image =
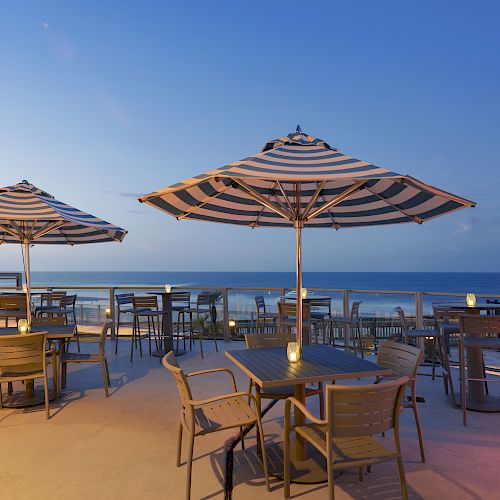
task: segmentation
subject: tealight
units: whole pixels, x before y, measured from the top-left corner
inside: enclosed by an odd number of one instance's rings
[[[307,294],[308,292],[306,288],[302,288],[301,291],[301,295],[302,299],[306,299],[307,298]]]
[[[28,323],[27,319],[19,319],[18,324],[18,330],[20,334],[26,334],[28,331]]]
[[[170,293],[171,293],[172,286],[169,284],[165,284],[165,292],[169,294]]]
[[[289,342],[287,348],[287,355],[289,362],[294,363],[299,361],[300,359],[300,347],[298,342]]]
[[[467,293],[466,298],[466,303],[468,307],[474,307],[476,304],[476,298],[474,293]]]

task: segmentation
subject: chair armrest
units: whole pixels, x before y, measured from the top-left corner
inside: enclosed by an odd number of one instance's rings
[[[99,343],[100,341],[100,335],[98,334],[77,334],[67,339],[67,342],[76,342],[76,341],[80,342],[95,343]]]
[[[192,400],[188,402],[192,406],[200,406],[222,400],[240,397],[246,396],[247,398],[249,395],[249,393],[243,392],[233,392],[235,393],[231,393],[217,396],[203,400]]]
[[[227,372],[230,375],[233,385],[235,393],[238,390],[233,372],[230,369],[226,368],[215,368],[213,369],[202,370],[191,372],[187,374],[186,373],[186,377],[190,377],[210,374],[213,373],[223,372]]]
[[[290,419],[291,405],[298,409],[307,419],[314,423],[318,425],[324,425],[328,424],[328,420],[322,420],[317,418],[308,410],[304,404],[294,397],[288,397],[285,403],[285,418]]]

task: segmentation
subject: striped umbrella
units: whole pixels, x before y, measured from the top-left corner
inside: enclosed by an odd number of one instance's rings
[[[22,243],[27,293],[27,311],[28,321],[31,321],[30,300],[30,279],[29,246],[33,244],[52,244],[69,245],[115,241],[122,241],[127,231],[70,206],[57,200],[51,195],[24,180],[16,185],[0,188],[0,244],[7,243]]]
[[[408,223],[421,223],[465,207],[474,207],[475,203],[426,184],[410,176],[393,172],[347,155],[322,140],[305,134],[298,126],[296,132],[266,143],[259,153],[151,193],[139,199],[180,219],[190,219],[241,225],[252,227],[294,227],[296,231],[296,290],[302,290],[301,233],[303,227],[339,229],[353,227]],[[297,293],[297,320],[298,340],[302,343],[302,304],[301,293]]]

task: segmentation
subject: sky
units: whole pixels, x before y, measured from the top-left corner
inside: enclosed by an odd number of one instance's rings
[[[500,3],[492,1],[422,0],[415,2],[371,0],[353,2],[273,0],[146,2],[111,0],[104,2],[46,0],[12,2],[0,1],[0,186],[9,185],[26,179],[65,202],[129,230],[124,242],[70,247],[33,247],[32,270],[115,270],[294,271],[294,229],[254,229],[192,221],[179,221],[137,201],[136,197],[258,152],[265,142],[292,132],[299,123],[304,131],[359,159],[405,174],[477,202],[475,209],[466,209],[419,226],[415,224],[339,230],[304,230],[304,271],[500,271],[500,177],[496,149],[500,141]],[[21,270],[21,250],[14,244],[0,247],[0,271]]]

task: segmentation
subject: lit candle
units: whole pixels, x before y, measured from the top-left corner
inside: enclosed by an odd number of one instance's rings
[[[228,326],[232,328],[236,326],[236,321],[234,319],[230,319],[228,323],[230,325]]]
[[[28,323],[27,319],[19,319],[18,324],[18,331],[22,334],[26,334],[28,331]]]
[[[289,362],[294,363],[299,361],[300,357],[300,348],[298,342],[289,342],[287,348],[287,355]]]
[[[170,292],[171,294],[171,290],[172,288],[170,284],[165,284],[165,292],[169,294]]]
[[[307,293],[308,293],[306,288],[302,288],[301,293],[302,299],[306,299],[307,297]]]
[[[474,293],[467,293],[466,298],[466,302],[468,307],[474,307],[476,304],[476,298]]]
[[[111,314],[111,307],[110,309],[109,307],[105,309],[105,313],[107,318],[109,318]]]

